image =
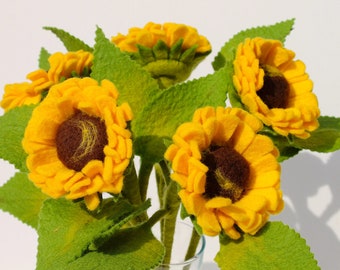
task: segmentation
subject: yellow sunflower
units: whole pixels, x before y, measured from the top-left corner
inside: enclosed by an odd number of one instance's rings
[[[25,105],[36,104],[40,102],[42,98],[41,93],[45,90],[49,88],[54,82],[49,81],[48,76],[46,71],[40,69],[35,71],[28,74],[26,78],[32,81],[28,82],[9,84],[5,85],[3,98],[0,104],[3,109],[7,112],[11,109]]]
[[[222,231],[234,239],[240,238],[239,228],[245,233],[254,234],[266,223],[270,215],[280,212],[283,207],[282,193],[280,189],[280,166],[277,161],[278,151],[268,137],[256,133],[263,127],[261,121],[247,112],[238,108],[207,107],[196,110],[192,122],[185,123],[179,126],[173,137],[173,144],[169,146],[164,157],[171,162],[173,171],[171,178],[180,185],[179,195],[188,214],[195,216],[205,235],[215,236]]]
[[[48,76],[49,80],[59,84],[60,80],[69,78],[77,76],[79,77],[83,77],[83,72],[87,73],[91,67],[93,62],[93,54],[86,51],[80,50],[75,52],[69,52],[65,53],[58,52],[51,55],[48,60],[50,65],[48,72]]]
[[[47,90],[53,85],[58,83],[62,80],[76,76],[80,77],[88,75],[93,61],[93,56],[91,53],[80,50],[76,52],[69,52],[65,54],[58,52],[51,55],[48,60],[50,67],[48,71],[39,69],[28,74],[27,77],[31,82],[27,82],[11,84],[5,86],[3,98],[0,104],[2,108],[6,111],[19,106],[39,103],[42,98],[42,93]]]
[[[123,174],[129,163],[132,153],[131,133],[127,128],[127,122],[132,119],[132,111],[126,102],[118,107],[116,103],[118,92],[114,85],[109,80],[103,80],[100,85],[94,80],[90,78],[71,78],[59,84],[54,85],[50,90],[48,95],[34,111],[26,129],[23,141],[24,150],[28,153],[27,166],[30,172],[29,177],[42,191],[52,197],[57,198],[64,195],[69,199],[84,198],[89,210],[93,210],[99,205],[100,201],[99,193],[108,192],[117,194],[121,192],[123,184]]]
[[[196,51],[199,53],[205,53],[211,50],[211,46],[208,40],[204,36],[200,35],[195,28],[182,24],[170,23],[166,23],[162,25],[151,22],[149,22],[142,28],[134,27],[129,29],[128,35],[119,34],[111,39],[113,43],[117,45],[122,51],[133,52],[139,51],[137,45],[140,45],[151,48],[157,44],[161,39],[169,47],[171,47],[181,39],[183,39],[182,48],[184,50],[189,48],[195,45],[197,45]]]
[[[256,115],[265,125],[270,126],[279,134],[285,136],[292,134],[300,138],[308,138],[311,132],[318,128],[318,118],[320,114],[317,98],[312,92],[313,84],[305,70],[306,70],[304,63],[299,60],[294,60],[295,53],[283,47],[282,43],[277,40],[271,40],[260,38],[247,39],[238,46],[234,63],[234,71],[233,82],[242,102],[252,114]]]
[[[166,23],[162,25],[149,22],[142,28],[135,27],[129,29],[128,35],[119,34],[110,40],[123,51],[128,53],[132,59],[136,61],[158,81],[160,88],[167,88],[177,83],[182,82],[188,78],[193,70],[211,51],[211,46],[208,40],[203,36],[199,34],[195,28],[182,24],[170,23]]]

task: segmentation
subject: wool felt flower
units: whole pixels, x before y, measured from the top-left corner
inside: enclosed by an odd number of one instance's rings
[[[127,122],[132,119],[132,111],[126,102],[117,107],[116,101],[119,93],[116,88],[109,80],[103,80],[100,85],[96,80],[89,78],[72,78],[51,87],[48,95],[34,110],[25,132],[22,144],[28,155],[27,164],[30,180],[45,193],[54,198],[58,198],[65,195],[67,199],[75,199],[84,198],[88,209],[93,210],[97,208],[100,202],[100,193],[107,192],[117,194],[121,192],[123,185],[124,172],[128,165],[132,154],[132,147],[131,134],[127,127]]]
[[[129,29],[128,34],[124,35],[119,33],[110,40],[123,51],[126,52],[154,77],[158,82],[161,88],[166,88],[176,83],[181,82],[188,78],[193,70],[211,51],[211,46],[208,40],[203,36],[199,34],[195,28],[184,24],[171,23],[157,24],[149,21],[143,28],[134,27]]]
[[[86,51],[81,50],[74,52],[69,52],[65,53],[58,52],[51,55],[48,60],[50,64],[50,68],[48,71],[48,76],[49,80],[55,82],[53,83],[58,83],[62,80],[73,77],[81,77],[88,76],[89,72],[93,62],[93,54]]]
[[[318,118],[320,114],[317,98],[312,91],[313,87],[313,83],[306,72],[305,64],[299,60],[294,60],[295,54],[293,51],[286,49],[280,41],[276,40],[263,39],[258,37],[252,39],[248,38],[238,46],[234,62],[234,69],[233,82],[241,101],[249,111],[263,121],[265,125],[270,126],[279,134],[285,136],[291,134],[304,139],[309,137],[311,132],[318,128]]]
[[[173,142],[166,151],[165,158],[171,162],[172,170],[171,178],[178,183],[180,187],[179,195],[188,214],[195,216],[198,224],[202,229],[204,234],[213,236],[222,232],[237,240],[240,236],[239,229],[246,233],[255,234],[266,222],[271,214],[279,213],[283,207],[282,193],[280,189],[280,166],[277,160],[279,152],[268,137],[257,133],[262,127],[262,123],[254,116],[239,108],[206,107],[196,110],[192,121],[180,125],[173,137]]]
[[[25,105],[36,104],[40,102],[42,98],[42,92],[54,84],[48,78],[47,72],[41,69],[28,73],[27,78],[32,82],[28,82],[9,84],[5,85],[3,98],[0,104],[3,109],[7,112],[11,109]]]
[[[13,84],[9,84],[5,86],[3,98],[0,104],[5,111],[24,105],[35,104],[39,103],[43,97],[43,92],[48,90],[51,86],[71,77],[79,77],[88,76],[93,60],[93,56],[91,53],[80,50],[80,51],[63,53],[59,52],[53,54],[48,58],[49,66],[48,70],[39,69],[28,74],[27,78],[30,82],[17,83]]]
[[[116,36],[112,37],[112,42],[118,46],[121,50],[129,52],[138,52],[138,45],[140,45],[151,48],[155,46],[161,39],[170,49],[174,45],[181,39],[183,40],[182,45],[182,50],[186,50],[193,46],[197,46],[196,51],[200,53],[205,53],[211,50],[211,46],[208,40],[204,36],[200,35],[194,27],[188,26],[184,24],[170,23],[166,23],[162,25],[151,22],[149,22],[142,28],[134,27],[130,28],[127,35],[120,34],[120,33]]]

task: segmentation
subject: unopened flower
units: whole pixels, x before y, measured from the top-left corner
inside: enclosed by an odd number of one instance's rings
[[[98,206],[100,201],[99,193],[108,192],[117,194],[121,192],[123,184],[123,174],[129,163],[132,153],[132,144],[130,132],[127,128],[127,122],[131,120],[132,114],[129,106],[125,103],[119,106],[115,103],[119,92],[109,80],[103,80],[100,86],[96,80],[89,78],[72,78],[51,87],[48,95],[35,109],[25,131],[23,142],[24,150],[28,153],[27,166],[30,172],[29,177],[43,192],[54,198],[65,196],[69,199],[84,198],[88,208],[92,210]]]
[[[11,109],[25,105],[36,104],[40,102],[42,98],[42,92],[50,87],[53,83],[48,78],[47,72],[41,69],[35,71],[28,74],[27,77],[31,82],[27,82],[10,84],[5,85],[3,98],[0,104],[5,111],[9,111]]]
[[[238,108],[207,107],[196,110],[192,122],[185,123],[179,126],[173,137],[173,144],[169,146],[164,157],[171,162],[173,171],[171,178],[180,185],[179,195],[188,214],[195,216],[204,233],[213,236],[223,232],[235,239],[240,237],[239,229],[246,233],[255,234],[266,222],[271,214],[279,213],[283,206],[282,193],[280,189],[280,166],[277,160],[278,151],[268,137],[256,133],[262,128],[262,123],[257,118],[245,111]]]
[[[208,40],[203,36],[199,34],[195,28],[182,24],[170,23],[166,23],[162,25],[149,22],[142,28],[135,27],[129,29],[128,35],[119,34],[112,38],[112,42],[123,51],[130,53],[131,57],[143,66],[153,77],[157,79],[161,87],[165,88],[179,82],[181,82],[188,78],[192,71],[211,51],[211,46]]]
[[[3,98],[0,105],[6,111],[16,107],[19,107],[23,105],[36,104],[42,100],[43,92],[48,90],[51,86],[71,77],[79,77],[88,76],[93,60],[93,54],[81,50],[76,52],[68,52],[64,54],[60,52],[51,55],[48,60],[50,67],[48,71],[39,69],[28,74],[27,77],[30,81],[21,83],[9,84],[5,86]]]
[[[317,98],[312,92],[313,84],[305,70],[305,66],[303,62],[299,60],[294,60],[295,53],[283,47],[282,43],[277,40],[269,40],[261,38],[255,38],[253,39],[247,39],[238,46],[234,63],[234,74],[233,79],[234,85],[242,102],[249,111],[263,121],[265,125],[270,126],[279,134],[285,136],[291,134],[301,138],[308,138],[311,132],[318,128],[318,118],[320,114]]]

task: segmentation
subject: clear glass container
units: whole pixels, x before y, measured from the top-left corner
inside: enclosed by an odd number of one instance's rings
[[[193,230],[193,226],[190,224],[180,221],[176,223],[176,229],[174,237],[174,240],[170,264],[166,264],[158,266],[157,270],[202,270],[204,251],[206,243],[204,236],[201,236],[195,254],[192,258],[185,260],[185,255],[187,251],[190,242],[192,230]]]

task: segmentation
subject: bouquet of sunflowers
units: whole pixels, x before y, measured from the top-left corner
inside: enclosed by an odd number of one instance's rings
[[[340,149],[340,118],[320,116],[317,98],[312,91],[313,84],[302,61],[295,59],[295,53],[284,47],[284,40],[293,28],[294,19],[272,25],[253,28],[239,32],[228,41],[216,55],[212,64],[215,72],[199,79],[188,80],[192,71],[211,51],[211,43],[191,26],[173,23],[158,24],[148,23],[142,28],[131,28],[128,33],[107,38],[100,27],[96,29],[94,46],[90,46],[64,30],[53,27],[44,27],[62,41],[67,51],[51,53],[43,47],[39,57],[39,68],[27,75],[28,81],[6,85],[0,106],[6,111],[0,118],[0,158],[7,160],[17,168],[15,175],[0,188],[0,207],[35,229],[39,236],[36,269],[152,269],[171,264],[171,253],[177,219],[189,220],[193,228],[187,259],[195,255],[197,245],[202,236],[219,237],[220,248],[214,259],[221,269],[319,269],[317,263],[305,242],[297,233],[281,222],[269,222],[269,216],[280,212],[284,205],[280,182],[280,162],[298,154],[303,149],[319,152],[332,152]],[[148,198],[150,186],[157,188],[157,198]],[[159,223],[161,237],[155,237],[152,228]],[[160,208],[153,212],[148,209],[156,200]]]

